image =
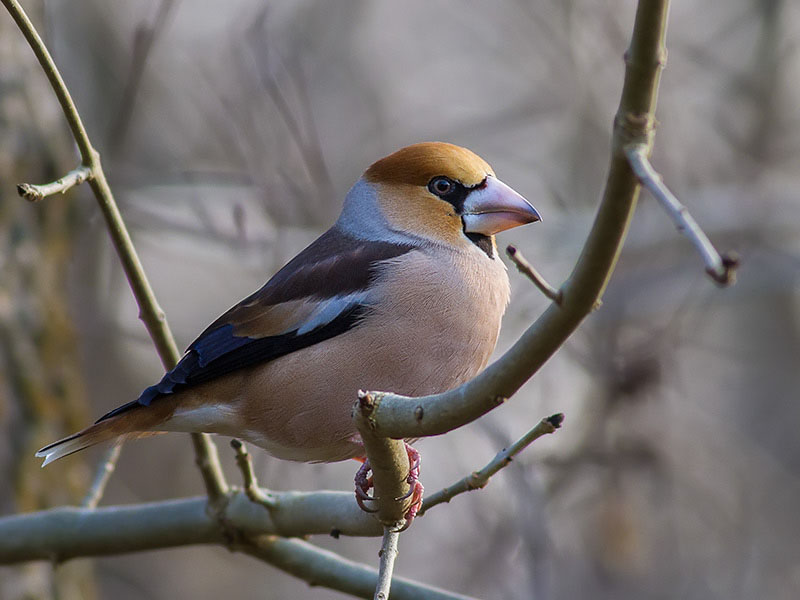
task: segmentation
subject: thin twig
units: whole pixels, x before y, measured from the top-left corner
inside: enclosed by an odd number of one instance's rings
[[[61,106],[80,152],[82,166],[90,170],[91,175],[88,180],[106,222],[107,227],[140,311],[140,318],[144,323],[165,368],[170,369],[176,364],[180,356],[175,341],[164,314],[158,303],[144,271],[104,173],[99,154],[93,147],[71,96],[51,56],[31,22],[17,0],[1,0],[28,42],[47,77]],[[228,491],[216,449],[208,434],[192,433],[192,438],[197,463],[204,481],[210,502],[217,503],[226,495]]]
[[[29,201],[33,202],[37,202],[50,195],[58,193],[64,193],[70,189],[88,180],[91,176],[91,170],[85,166],[79,166],[54,182],[38,185],[26,183],[18,184],[17,189],[20,196]]]
[[[442,503],[446,503],[459,494],[485,487],[493,475],[511,463],[513,458],[538,438],[556,431],[563,424],[564,418],[562,412],[543,419],[533,428],[513,444],[499,452],[488,464],[481,469],[472,473],[453,484],[428,496],[423,503],[417,516],[422,516],[427,510]]]
[[[648,158],[649,148],[647,144],[641,143],[635,143],[625,147],[625,152],[632,169],[641,183],[662,206],[671,217],[678,230],[688,238],[700,253],[706,266],[706,271],[715,282],[722,286],[726,286],[735,282],[735,271],[738,264],[738,257],[729,253],[720,255],[686,208],[672,193],[664,183],[662,177],[652,166]]]
[[[96,508],[103,495],[108,482],[115,469],[122,447],[122,443],[116,443],[107,450],[102,459],[97,469],[93,483],[84,499],[82,503],[82,507],[87,508]]]
[[[120,106],[110,128],[109,143],[113,156],[125,145],[138,94],[147,65],[148,59],[157,39],[165,27],[169,14],[175,4],[175,0],[161,0],[152,22],[145,24],[140,24],[135,31],[132,52],[131,65],[121,98]]]
[[[269,492],[265,493],[259,486],[253,469],[252,458],[243,442],[237,439],[232,439],[230,443],[235,452],[236,463],[242,474],[244,485],[244,490],[248,498],[253,502],[262,505],[268,509],[272,509],[276,507],[276,500]]]
[[[262,536],[239,549],[265,561],[315,586],[322,586],[342,592],[358,598],[374,598],[377,574],[374,568],[348,560],[331,552],[314,546],[302,540],[271,536]],[[394,576],[392,583],[392,600],[476,600],[470,597]]]
[[[385,525],[384,532],[380,555],[378,578],[374,596],[374,600],[387,600],[389,597],[395,561],[398,553],[398,545],[400,532],[396,526],[391,526]]]
[[[209,435],[204,433],[190,433],[195,456],[195,463],[199,470],[211,505],[217,510],[226,503],[229,490],[220,461],[217,448]]]
[[[512,261],[517,266],[518,270],[529,278],[547,298],[561,306],[563,299],[562,291],[557,289],[550,285],[538,271],[529,263],[518,249],[512,245],[508,245],[506,250],[507,254]]]
[[[255,63],[259,70],[259,80],[282,118],[292,139],[299,151],[309,176],[318,188],[321,198],[333,191],[333,185],[324,158],[321,145],[315,128],[313,116],[303,83],[302,75],[287,67],[278,53],[270,49],[263,40],[268,39],[260,33],[264,28],[268,12],[264,9],[259,15],[254,25],[249,31],[255,56]],[[262,59],[265,63],[278,62],[287,74],[290,81],[294,84],[300,99],[300,103],[293,103],[286,97],[275,69],[268,64],[261,66]],[[307,135],[305,135],[299,118],[295,116],[293,109],[296,105],[303,118]]]

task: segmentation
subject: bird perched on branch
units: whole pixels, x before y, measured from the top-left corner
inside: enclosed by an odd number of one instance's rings
[[[157,432],[204,432],[235,436],[261,447],[276,457],[297,461],[328,462],[364,456],[364,450],[350,413],[358,390],[386,390],[414,397],[443,392],[471,379],[485,366],[495,346],[510,291],[506,270],[499,257],[494,237],[497,232],[539,220],[538,212],[521,196],[498,179],[489,165],[471,151],[451,144],[432,142],[408,146],[372,164],[347,195],[341,215],[331,228],[288,263],[261,288],[219,317],[191,344],[177,365],[136,399],[109,412],[88,428],[39,450],[44,465],[94,444]]]

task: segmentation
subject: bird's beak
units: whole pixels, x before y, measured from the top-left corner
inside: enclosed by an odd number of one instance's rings
[[[462,216],[465,232],[492,235],[511,228],[541,220],[539,213],[526,199],[501,181],[492,176],[487,176],[483,186],[470,191],[464,203]]]

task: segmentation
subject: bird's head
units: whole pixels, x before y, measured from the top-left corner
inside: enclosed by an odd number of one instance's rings
[[[501,231],[540,220],[539,214],[522,196],[498,179],[490,165],[468,149],[442,142],[426,142],[405,147],[371,165],[348,195],[340,223],[354,233],[361,226],[361,233],[376,238],[382,228],[392,238],[408,236],[457,247],[486,240]]]

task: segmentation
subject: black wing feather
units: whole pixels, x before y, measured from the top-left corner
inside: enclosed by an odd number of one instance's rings
[[[198,340],[171,371],[165,374],[160,382],[145,389],[137,400],[125,404],[102,416],[97,423],[140,405],[148,406],[155,399],[211,380],[234,371],[274,359],[332,338],[356,326],[367,309],[365,305],[357,304],[344,311],[330,322],[309,332],[298,336],[297,330],[280,335],[262,338],[237,337],[233,335],[233,325],[225,325]]]

